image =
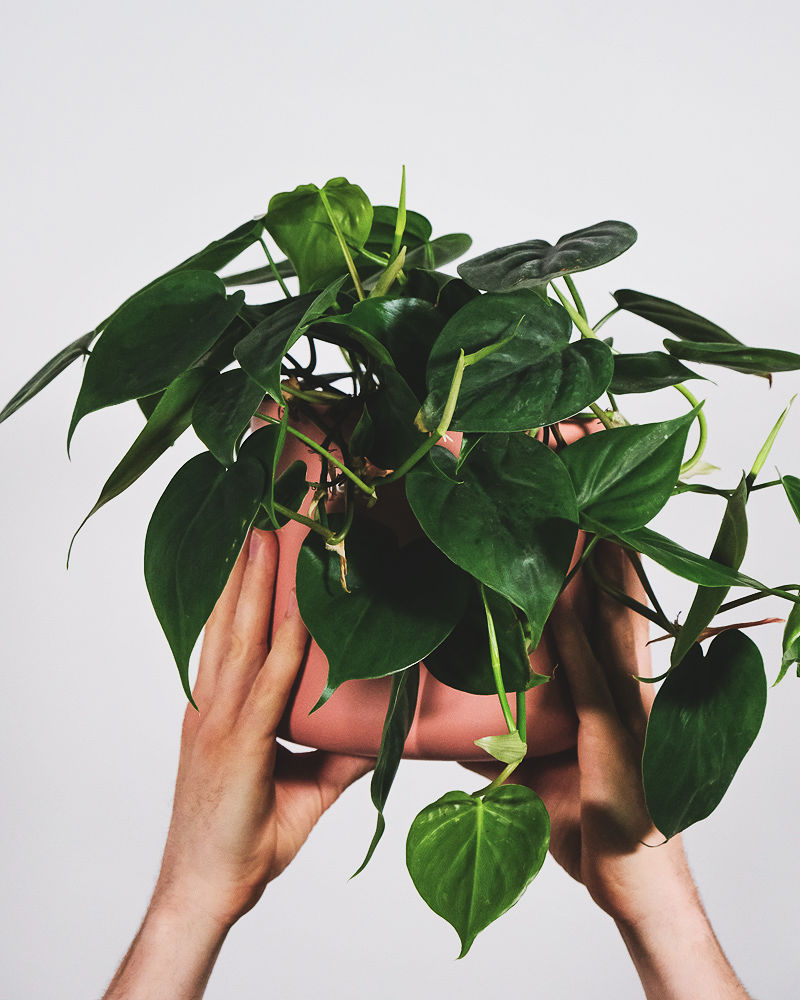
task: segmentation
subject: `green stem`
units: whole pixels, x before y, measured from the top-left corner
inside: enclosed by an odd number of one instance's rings
[[[476,797],[481,797],[503,784],[510,775],[514,772],[522,761],[517,761],[506,766],[490,784],[471,794]]]
[[[290,509],[277,502],[274,502],[274,509],[283,516],[302,524],[319,534],[328,542],[334,534],[318,522],[313,520]]]
[[[287,287],[275,264],[267,245],[263,238],[259,236],[259,241],[267,257],[269,265],[283,292],[287,298],[291,298],[292,296]]]
[[[612,309],[605,315],[593,326],[593,330],[596,334],[599,329],[604,325],[604,323],[619,311],[620,311],[620,306],[616,306]]]
[[[580,332],[583,337],[589,339],[597,339],[594,331],[584,316],[573,306],[562,292],[558,286],[551,282],[551,286],[556,293],[562,304],[570,316],[573,322]]]
[[[620,603],[656,624],[670,635],[677,635],[676,626],[663,615],[632,598],[623,591],[615,587],[607,581],[601,578],[590,561],[587,567],[594,581],[600,589],[607,593]]]
[[[314,404],[321,402],[339,402],[344,398],[351,398],[344,393],[335,393],[335,391],[305,391],[296,389],[284,382],[281,386],[281,391],[302,400]]]
[[[405,164],[402,168],[401,188],[394,235],[390,255],[390,260],[394,260],[399,252],[406,223],[406,177]]]
[[[364,300],[364,292],[353,260],[350,252],[338,223],[333,213],[324,189],[320,189],[319,194],[326,212],[333,228],[343,254],[357,294],[360,301]]]
[[[377,495],[373,487],[366,484],[357,476],[340,460],[308,436],[288,425],[287,430],[322,456],[335,466],[361,490],[374,499]],[[280,420],[257,412],[253,415],[263,420],[275,424],[280,424]]]
[[[756,601],[772,595],[761,592],[758,592],[723,604],[719,609],[718,613],[722,613]],[[800,589],[800,585],[796,584],[786,584],[777,589],[783,590]]]
[[[575,285],[573,280],[570,275],[564,275],[564,281],[568,288],[578,311],[582,318],[588,322],[587,314],[584,305]]]
[[[593,549],[599,540],[599,536],[595,535],[587,542],[581,555],[573,568],[569,572],[566,577],[559,593],[563,593],[576,574],[588,559]]]
[[[705,450],[707,439],[707,422],[702,409],[697,411],[696,418],[698,422],[699,434],[699,439],[695,451],[690,458],[681,465],[680,474],[683,475],[698,464]],[[691,404],[693,408],[698,406],[698,399],[682,384],[677,384],[673,387],[682,394]]]
[[[667,617],[660,604],[642,564],[641,558],[638,553],[630,549],[625,549],[626,553],[631,562],[640,581],[655,611],[667,621]]]
[[[498,696],[509,733],[517,732],[517,726],[511,711],[507,695],[503,683],[496,632],[491,612],[489,608],[484,587],[481,582],[480,588],[487,624],[492,672]]]
[[[768,488],[782,485],[782,481],[780,479],[762,483],[753,485],[750,490],[751,493],[760,490]]]
[[[327,544],[331,547],[339,544],[344,541],[352,525],[354,515],[355,507],[352,494],[352,486],[348,484],[346,499],[345,519],[342,526],[338,532],[330,537]]]
[[[516,693],[516,726],[518,734],[523,743],[527,743],[527,729],[526,706],[526,692],[523,690]]]
[[[601,408],[595,403],[590,403],[589,408],[592,412],[601,422],[606,429],[611,429],[615,426],[613,416]]]

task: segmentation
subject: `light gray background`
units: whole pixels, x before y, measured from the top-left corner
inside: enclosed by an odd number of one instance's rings
[[[429,215],[438,234],[466,229],[479,252],[514,240],[557,235],[608,217],[636,224],[641,240],[623,259],[579,281],[593,317],[605,313],[616,286],[640,288],[687,304],[753,344],[796,348],[797,7],[784,3],[604,3],[362,3],[189,2],[62,5],[49,1],[17,5],[2,30],[2,324],[0,402],[9,397],[38,365],[152,277],[264,208],[272,193],[344,173],[379,203],[396,199],[401,163],[408,165],[408,205]],[[148,601],[141,571],[144,532],[152,505],[179,464],[199,448],[188,436],[139,483],[86,526],[65,574],[66,545],[111,468],[141,426],[133,404],[84,420],[67,463],[64,435],[81,374],[78,365],[0,429],[3,477],[2,684],[0,715],[3,820],[0,826],[0,999],[99,996],[146,909],[168,820],[183,701],[174,666]],[[386,838],[367,873],[348,883],[371,835],[373,819],[366,781],[351,789],[319,826],[295,863],[229,937],[208,990],[209,997],[479,997],[512,989],[517,996],[634,998],[641,992],[614,926],[550,860],[521,903],[479,938],[468,958],[458,963],[456,935],[417,898],[403,865],[404,836],[416,811],[448,789],[476,785],[457,765],[404,764],[390,802]],[[693,868],[715,927],[741,977],[757,997],[789,997],[797,983],[797,728],[800,682],[792,675],[770,695],[763,732],[716,815],[686,836]],[[707,457],[727,470],[712,482],[733,484],[800,380],[779,375],[771,392],[763,381],[730,374],[708,389],[712,434]],[[800,532],[781,495],[756,494],[749,571],[778,584],[797,577]],[[715,500],[678,499],[661,523],[707,552],[721,508]],[[797,474],[798,413],[793,414],[769,464]],[[615,326],[628,349],[658,347],[659,331],[630,319]],[[670,614],[686,609],[693,588],[657,573]],[[760,630],[770,681],[777,671],[780,626]],[[656,416],[680,412],[680,397],[667,391]],[[762,603],[758,614],[782,613],[783,605]]]

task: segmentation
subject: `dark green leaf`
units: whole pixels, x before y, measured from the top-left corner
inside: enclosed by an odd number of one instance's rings
[[[420,299],[432,305],[436,304],[442,285],[440,278],[442,277],[441,272],[430,271],[419,268],[414,268],[406,273],[406,282],[401,291],[402,298],[409,298]],[[446,276],[449,282],[451,276]]]
[[[439,445],[411,470],[405,478],[407,498],[425,533],[454,563],[523,610],[530,622],[534,647],[537,643],[569,567],[577,535],[577,508],[572,484],[563,463],[553,451],[526,435],[487,435],[480,439],[456,473],[457,458]]]
[[[97,331],[91,331],[69,344],[59,352],[28,380],[26,384],[12,397],[0,412],[0,424],[36,395],[77,359],[88,354],[91,342],[97,335]]]
[[[286,469],[274,482],[273,493],[274,501],[295,512],[299,510],[308,492],[307,467],[304,461],[296,460],[289,465]],[[276,511],[274,521],[269,514],[269,504],[262,501],[262,508],[252,525],[260,530],[269,531],[282,527],[291,519]]]
[[[543,285],[557,277],[597,267],[616,258],[632,246],[637,237],[636,230],[628,224],[617,221],[605,221],[562,236],[554,246],[541,238],[498,248],[462,264],[457,269],[460,276],[472,287],[492,292],[504,292]]]
[[[800,479],[791,475],[781,476],[781,481],[790,504],[799,522],[800,520]]]
[[[221,276],[227,288],[240,287],[271,282],[277,280],[275,272],[284,278],[296,277],[295,271],[290,261],[284,260],[275,263],[275,270],[268,265],[244,272],[238,272],[234,274]]]
[[[579,439],[562,452],[561,457],[571,476],[581,514],[612,528],[622,530],[636,528],[650,521],[666,503],[678,478],[688,431],[695,415],[694,411],[675,419],[658,423],[616,428]]]
[[[458,311],[474,299],[480,296],[480,292],[474,289],[461,279],[452,277],[440,290],[436,304],[437,311],[447,320],[451,319]]]
[[[703,343],[713,343],[736,344],[741,343],[725,330],[703,317],[671,301],[628,289],[620,289],[612,294],[621,309],[635,314],[667,330],[682,340]]]
[[[217,271],[232,261],[260,238],[264,227],[263,217],[258,217],[243,224],[220,239],[215,240],[171,270],[168,274],[194,269]]]
[[[461,233],[454,233],[439,237],[422,246],[409,249],[405,259],[405,265],[406,271],[417,267],[434,271],[445,266],[460,257],[469,250],[472,244],[471,236]]]
[[[470,601],[462,618],[451,633],[438,648],[426,657],[425,666],[439,681],[452,688],[477,695],[493,695],[497,691],[492,671],[486,618],[479,587],[473,585]],[[485,592],[496,630],[504,688],[508,692],[522,691],[536,683],[536,675],[532,674],[522,627],[510,601],[486,587]]]
[[[720,528],[710,555],[711,560],[729,567],[734,570],[738,570],[746,552],[748,536],[746,506],[748,494],[745,476],[727,501]],[[714,588],[699,587],[692,604],[673,647],[671,655],[671,663],[674,668],[688,653],[703,631],[710,623],[719,610],[728,592],[728,587]]]
[[[560,304],[543,299],[530,289],[504,294],[488,294],[467,303],[447,323],[432,348],[426,376],[429,394],[422,414],[427,428],[435,427],[446,402],[460,349],[469,354],[513,336],[508,342],[464,371],[452,428],[468,432],[483,431],[498,433],[524,430],[568,418],[596,399],[608,386],[614,369],[611,351],[598,340],[583,340],[570,344],[572,321]]]
[[[172,479],[154,510],[146,535],[144,564],[146,585],[155,610],[174,655],[186,695],[191,700],[188,672],[189,659],[196,641],[226,583],[264,494],[265,478],[263,466],[253,459],[240,461],[227,470],[207,451],[188,461]]]
[[[380,386],[369,398],[368,403],[372,426],[372,439],[366,453],[368,458],[377,466],[384,469],[398,468],[428,437],[417,428],[414,421],[419,409],[419,401],[401,375],[391,367],[384,365],[379,370]]]
[[[708,364],[734,370],[742,373],[759,375],[766,373],[796,370],[800,369],[800,354],[787,351],[764,348],[752,348],[736,344],[700,343],[665,340],[663,346],[675,357],[695,363]]]
[[[327,550],[323,539],[317,533],[309,533],[299,553],[296,575],[298,602],[303,619],[330,663],[327,685],[320,704],[344,681],[355,678],[364,679],[390,675],[420,661],[441,643],[461,617],[469,594],[466,578],[425,538],[398,549],[391,530],[363,517],[355,520],[346,538],[348,594],[340,584],[340,565],[338,555]],[[341,516],[332,516],[329,523],[334,530],[341,526]]]
[[[796,676],[800,677],[800,605],[793,604],[787,618],[783,635],[782,648],[782,660],[780,670],[774,684],[780,682],[793,664],[798,664]]]
[[[83,380],[69,428],[68,446],[78,422],[87,414],[112,405],[154,393],[166,388],[180,373],[193,365],[215,342],[241,308],[243,301],[243,292],[227,298],[222,281],[209,271],[185,271],[167,277],[135,296],[114,315],[95,346],[85,367]]]
[[[544,804],[532,790],[522,785],[503,784],[481,798],[458,791],[449,792],[420,812],[412,824],[407,840],[406,863],[414,885],[430,908],[453,926],[461,939],[461,957],[467,954],[477,934],[516,903],[542,866],[549,845],[550,823]]]
[[[739,630],[723,632],[713,640],[705,657],[699,645],[695,645],[680,664],[669,673],[657,695],[649,717],[642,763],[642,772],[648,809],[657,828],[669,838],[709,815],[718,805],[760,729],[766,703],[766,681],[762,659],[756,645]]]
[[[203,368],[192,368],[178,376],[165,390],[144,427],[105,483],[96,502],[79,527],[72,539],[73,544],[78,533],[90,518],[107,503],[119,495],[137,480],[175,441],[190,425],[193,406],[198,394],[214,375],[213,371]]]
[[[700,379],[704,377],[692,371],[670,355],[662,352],[654,351],[642,353],[622,354],[614,356],[614,375],[609,389],[615,394],[645,393],[680,383],[688,379]]]
[[[363,190],[341,176],[327,181],[321,191],[315,184],[300,185],[292,191],[278,194],[271,199],[264,223],[275,241],[291,261],[299,280],[301,293],[323,288],[337,278],[347,273],[347,267],[343,253],[323,200],[324,194],[349,250],[353,253],[361,248],[369,235],[373,216],[372,206]]]
[[[158,403],[163,397],[165,390],[137,399],[137,403],[143,415],[148,419],[151,417]],[[200,364],[194,367],[201,367]]]
[[[380,747],[371,783],[371,797],[378,814],[375,833],[362,863],[354,875],[359,874],[369,862],[384,832],[385,822],[383,811],[403,753],[404,745],[412,724],[416,708],[419,682],[419,665],[415,664],[402,672],[392,675],[391,691],[383,728]]]
[[[217,375],[205,387],[198,397],[193,409],[191,418],[194,429],[200,439],[219,462],[228,467],[234,460],[234,451],[242,435],[248,427],[252,415],[262,401],[263,393],[261,386],[251,380],[245,371],[237,368]]]

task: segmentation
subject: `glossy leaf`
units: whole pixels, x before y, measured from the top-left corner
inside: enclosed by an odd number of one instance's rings
[[[326,325],[333,323],[340,324],[354,331],[358,331],[380,342],[387,350],[395,366],[421,402],[425,395],[425,367],[432,347],[444,325],[442,317],[429,302],[413,298],[392,299],[374,298],[356,304],[350,313],[339,316],[326,318]]]
[[[201,250],[185,260],[169,273],[175,273],[192,269],[217,271],[232,261],[260,238],[264,228],[263,216],[245,222],[223,237],[213,241]]]
[[[394,469],[404,462],[427,438],[415,425],[415,419],[419,409],[419,401],[401,375],[390,366],[381,366],[379,372],[381,385],[368,399],[369,414],[372,426],[372,438],[366,453],[375,466],[386,469]]]
[[[800,522],[800,479],[791,475],[781,476],[781,482],[791,507],[797,518]]]
[[[682,340],[701,343],[739,344],[738,340],[722,328],[703,317],[671,301],[629,289],[620,289],[612,294],[620,308],[639,316],[667,330]]]
[[[572,484],[562,461],[548,448],[525,435],[486,435],[474,446],[465,462],[456,470],[457,458],[439,445],[409,471],[405,480],[408,500],[425,533],[454,563],[523,610],[530,622],[534,647],[537,643],[570,564],[577,535],[577,508]]]
[[[234,451],[241,437],[248,427],[252,415],[261,402],[264,394],[262,387],[249,378],[246,372],[238,368],[216,375],[205,387],[195,402],[191,417],[192,424],[199,438],[219,462],[227,467],[234,461]]]
[[[309,315],[320,315],[314,308],[315,303],[331,305],[328,288],[317,296],[311,294],[300,296],[277,303],[275,309],[251,330],[234,348],[234,356],[241,366],[254,381],[279,404],[283,403],[281,388],[281,363],[285,354],[303,333],[307,325]]]
[[[560,454],[572,480],[581,514],[612,528],[623,530],[636,528],[649,522],[666,503],[679,477],[687,435],[694,416],[694,411],[675,419],[658,423],[616,428],[579,439]]]
[[[308,472],[305,462],[297,460],[290,464],[278,478],[274,480],[272,495],[272,499],[284,507],[296,512],[300,509],[309,489],[307,480]],[[275,530],[284,526],[291,519],[275,510],[274,518],[270,516],[269,509],[270,499],[268,495],[266,503],[262,500],[262,507],[253,523],[253,527],[266,531]]]
[[[460,349],[469,354],[512,337],[508,342],[464,371],[452,428],[461,431],[513,432],[552,423],[575,414],[605,391],[613,374],[613,359],[608,347],[596,339],[570,343],[572,323],[562,305],[543,299],[534,292],[524,289],[503,295],[484,295],[464,305],[446,325],[433,346],[427,368],[428,395],[422,411],[426,427],[435,428],[446,401]]]
[[[222,276],[224,282],[227,288],[233,288],[265,283],[277,280],[276,271],[284,279],[296,276],[294,267],[289,260],[275,261],[275,271],[267,264],[255,269]]]
[[[665,340],[664,345],[671,355],[687,361],[718,366],[748,374],[759,374],[796,370],[800,369],[800,355],[792,352],[767,348],[753,348],[735,344],[699,343]]]
[[[668,839],[711,814],[722,799],[738,768],[760,729],[766,703],[766,681],[762,658],[755,643],[740,631],[726,631],[715,638],[704,657],[699,645],[694,645],[683,661],[668,674],[656,697],[650,713],[642,762],[642,773],[648,810],[656,826]]]
[[[314,532],[308,534],[298,557],[296,582],[299,609],[307,626],[329,661],[329,676],[320,705],[346,680],[373,678],[393,674],[425,658],[448,635],[462,615],[468,596],[467,580],[427,539],[420,539],[399,550],[391,530],[362,516],[354,521],[346,539],[348,593],[341,587],[339,555],[326,549],[323,538]],[[334,530],[341,526],[341,516],[331,516],[330,523]]]
[[[301,293],[323,288],[338,277],[346,274],[347,267],[339,241],[325,205],[326,200],[351,254],[363,246],[369,235],[373,217],[372,206],[363,190],[341,176],[328,181],[321,190],[314,184],[300,185],[292,191],[278,194],[271,199],[264,223],[274,240],[291,261],[299,280]]]
[[[477,934],[515,904],[543,865],[549,842],[550,824],[547,812],[540,798],[530,789],[523,785],[503,784],[481,798],[459,791],[449,792],[420,812],[413,822],[407,838],[406,863],[415,886],[427,904],[454,927],[461,940],[461,957],[467,954]]]
[[[794,604],[787,617],[783,635],[782,648],[782,658],[780,670],[774,684],[779,683],[792,665],[797,664],[797,676],[800,677],[800,605]]]
[[[476,695],[493,695],[497,692],[491,666],[486,618],[479,587],[473,585],[465,613],[452,632],[439,647],[426,657],[425,665],[431,674],[447,686]],[[496,630],[504,688],[508,693],[524,690],[536,683],[538,675],[532,674],[522,627],[514,611],[513,605],[504,597],[486,587],[485,592]],[[542,675],[541,681],[549,679]]]
[[[227,470],[207,451],[189,460],[171,480],[153,512],[146,534],[144,566],[147,589],[176,661],[186,696],[191,700],[188,672],[189,660],[196,641],[226,583],[264,494],[265,476],[262,464],[252,459],[241,460]]]
[[[372,223],[365,247],[375,254],[388,253],[393,245],[398,211],[395,206],[374,206]],[[400,245],[405,245],[410,249],[424,244],[429,241],[432,234],[432,227],[430,221],[419,213],[406,209],[405,214],[405,224]]]
[[[97,331],[90,331],[74,341],[61,350],[31,377],[25,384],[7,403],[0,412],[0,424],[36,395],[77,359],[88,355],[90,345],[97,335]]]
[[[738,570],[746,553],[748,537],[746,506],[748,494],[745,476],[727,501],[718,533],[710,555],[711,560],[729,567],[734,570]],[[680,663],[718,612],[728,593],[728,587],[714,588],[699,587],[685,620],[681,627],[671,653],[671,663],[673,667]]]
[[[440,289],[436,303],[437,311],[447,320],[451,319],[458,311],[474,299],[479,297],[481,293],[459,278],[452,278]]]
[[[462,256],[469,250],[473,242],[469,235],[461,233],[454,233],[439,237],[420,247],[409,248],[405,261],[405,267],[408,271],[413,268],[422,268],[426,270],[436,271]]]
[[[689,379],[700,379],[704,377],[692,371],[671,355],[656,351],[641,353],[614,355],[614,375],[609,389],[615,394],[645,393],[677,384]]]
[[[106,407],[154,393],[166,388],[179,374],[190,367],[214,344],[243,305],[243,292],[227,298],[222,281],[209,271],[185,271],[165,278],[135,296],[116,313],[97,342],[85,367],[83,380],[69,428],[68,447],[77,424],[86,415]]]
[[[472,287],[492,292],[506,292],[526,287],[530,288],[543,285],[557,277],[597,267],[616,258],[632,246],[637,237],[636,230],[628,224],[617,221],[604,221],[562,236],[554,246],[541,238],[498,248],[462,264],[457,269],[460,276]]]
[[[475,744],[495,759],[505,764],[517,763],[526,757],[527,745],[521,738],[517,730],[496,735],[484,737],[474,740]]]
[[[72,542],[89,519],[107,503],[118,496],[138,479],[177,439],[190,425],[193,406],[198,395],[215,373],[207,368],[192,368],[178,376],[164,391],[141,432],[106,481],[95,504],[84,519],[73,537]]]
[[[413,722],[417,701],[419,682],[419,665],[415,664],[403,671],[392,675],[391,690],[384,723],[379,751],[371,782],[371,796],[373,804],[378,811],[376,829],[363,862],[354,874],[359,874],[368,864],[385,830],[384,809],[403,753],[405,742]]]

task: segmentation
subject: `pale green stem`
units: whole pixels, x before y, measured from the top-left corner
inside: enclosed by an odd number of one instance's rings
[[[756,478],[763,466],[770,452],[778,434],[797,396],[793,396],[773,427],[759,452],[749,473],[746,478],[748,490],[752,490]]]
[[[593,327],[593,331],[596,333],[605,323],[609,319],[619,311],[620,311],[620,306],[616,306],[612,309],[597,322]]]
[[[553,282],[551,286],[555,292],[581,334],[584,338],[593,339],[597,339],[596,335],[592,328],[587,321]]]
[[[684,475],[698,464],[705,450],[708,431],[707,426],[707,422],[702,409],[698,409],[696,416],[698,422],[699,436],[698,444],[692,456],[681,465],[680,474]],[[682,384],[677,384],[673,387],[682,394],[691,404],[693,408],[698,406],[698,399]]]
[[[259,241],[267,257],[269,265],[283,292],[287,298],[291,298],[292,296],[287,287],[275,264],[267,245],[263,238],[259,236]]]
[[[336,236],[345,259],[347,266],[355,287],[359,300],[363,302],[365,295],[355,265],[339,225],[333,213],[324,190],[320,189],[319,194]]]
[[[615,426],[614,423],[613,416],[601,408],[595,403],[589,403],[589,408],[592,412],[603,424],[606,429],[611,429]]]
[[[283,516],[302,524],[319,534],[327,541],[333,536],[333,532],[319,523],[284,506],[277,502],[273,502],[274,509]]]
[[[509,734],[516,732],[517,728],[503,683],[497,638],[492,615],[488,605],[484,586],[480,583],[480,589],[486,617],[489,641],[491,665],[494,681]]]
[[[361,490],[374,499],[377,495],[373,487],[366,484],[338,459],[314,440],[291,426],[287,426],[287,431],[302,441],[335,466]],[[253,415],[272,424],[280,424],[281,420],[257,412]]]
[[[390,260],[393,260],[399,252],[403,234],[405,229],[406,221],[406,177],[405,164],[402,168],[401,188],[394,235],[390,255]]]
[[[521,762],[521,760],[507,765],[499,775],[488,785],[471,794],[476,797],[481,797],[503,784],[510,775],[514,772]]]
[[[573,280],[570,275],[564,275],[564,280],[569,290],[578,311],[582,318],[588,322],[587,314],[584,305],[575,285]]]

